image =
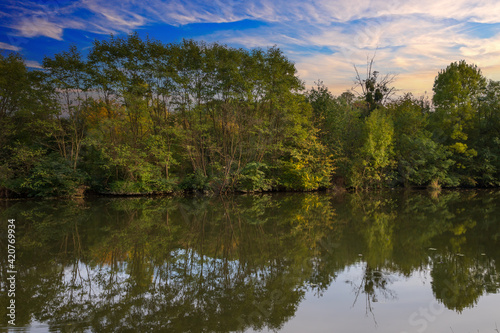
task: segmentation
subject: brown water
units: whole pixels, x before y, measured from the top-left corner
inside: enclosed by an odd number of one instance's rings
[[[0,325],[7,331],[10,298],[8,294],[8,219],[16,219],[15,321],[17,330],[35,332],[269,332],[498,332],[500,322],[500,191],[444,191],[440,193],[391,191],[379,193],[334,195],[325,193],[245,195],[214,197],[94,199],[82,201],[0,201],[1,296]]]

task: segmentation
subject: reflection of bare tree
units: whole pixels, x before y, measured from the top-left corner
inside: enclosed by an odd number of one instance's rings
[[[375,303],[379,301],[379,297],[382,297],[387,300],[392,300],[397,298],[397,294],[393,291],[387,288],[388,284],[392,283],[390,275],[379,270],[371,268],[369,264],[366,264],[364,270],[363,276],[360,284],[356,285],[353,281],[349,282],[354,287],[355,297],[354,301],[352,305],[354,307],[360,295],[364,293],[365,299],[366,315],[371,314],[376,325],[377,324],[372,303]]]

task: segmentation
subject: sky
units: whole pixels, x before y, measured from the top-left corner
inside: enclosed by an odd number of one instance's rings
[[[75,1],[57,0],[34,1],[16,0],[0,0],[0,53],[19,52],[31,68],[39,68],[45,56],[51,57],[75,44],[83,54],[92,47],[92,41],[107,39],[111,34],[122,36],[132,32],[168,43],[180,41],[184,38],[226,44],[232,47],[252,49],[278,46],[295,65],[299,76],[308,88],[320,79],[336,95],[353,88],[355,75],[354,65],[364,74],[366,70],[367,59],[375,58],[374,69],[383,74],[396,74],[396,80],[393,84],[400,94],[410,92],[417,96],[432,96],[432,85],[437,74],[452,62],[461,60],[477,65],[488,79],[500,80],[500,0],[357,0],[214,0],[210,1],[194,0],[79,0]]]

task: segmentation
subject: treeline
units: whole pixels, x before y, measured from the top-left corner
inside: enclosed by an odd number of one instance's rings
[[[461,61],[452,63],[445,69],[439,72],[434,82],[432,102],[423,98],[415,98],[410,94],[383,104],[386,95],[392,91],[387,85],[390,80],[377,80],[378,72],[368,73],[368,78],[357,80],[363,91],[358,98],[349,92],[335,98],[321,83],[305,94],[314,110],[313,122],[319,131],[320,140],[334,156],[336,169],[333,179],[338,185],[353,188],[365,188],[393,186],[466,187],[488,187],[500,185],[500,82],[486,80],[477,66]]]
[[[404,185],[497,186],[500,180],[500,117],[499,108],[500,84],[492,81],[487,83],[477,68],[463,63],[453,63],[436,78],[434,105],[408,96],[393,102],[384,102],[392,89],[373,72],[365,79],[358,79],[363,91],[359,97],[347,92],[336,98],[321,84],[307,92],[297,75],[295,67],[278,48],[245,50],[187,40],[169,45],[132,34],[126,37],[94,42],[85,59],[76,47],[44,59],[42,70],[28,71],[22,58],[14,53],[0,57],[0,189],[4,195],[35,196],[68,196],[88,189],[102,193],[167,193],[180,190],[225,191],[314,190],[335,187],[362,188]]]
[[[222,192],[231,190],[254,191],[277,189],[296,190],[311,190],[328,186],[333,169],[332,161],[325,148],[318,140],[312,121],[312,109],[303,94],[303,84],[296,75],[295,67],[278,48],[248,51],[215,44],[208,44],[189,41],[166,45],[134,34],[124,38],[112,38],[103,42],[96,41],[84,60],[76,47],[44,60],[42,71],[27,71],[21,58],[15,54],[2,58],[2,106],[0,117],[2,126],[1,185],[14,193],[37,196],[70,194],[83,184],[98,192],[125,193],[159,193],[177,190],[193,190]]]

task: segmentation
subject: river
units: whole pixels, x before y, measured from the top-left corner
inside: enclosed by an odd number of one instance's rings
[[[15,300],[15,331],[40,332],[406,332],[499,332],[500,321],[500,190],[473,190],[430,192],[394,190],[368,193],[283,193],[219,197],[195,196],[152,198],[90,198],[83,200],[39,200],[0,201],[1,266],[0,324],[6,332],[10,321],[8,305]],[[15,226],[15,259],[9,255],[9,219]],[[7,294],[13,274],[15,296]]]

